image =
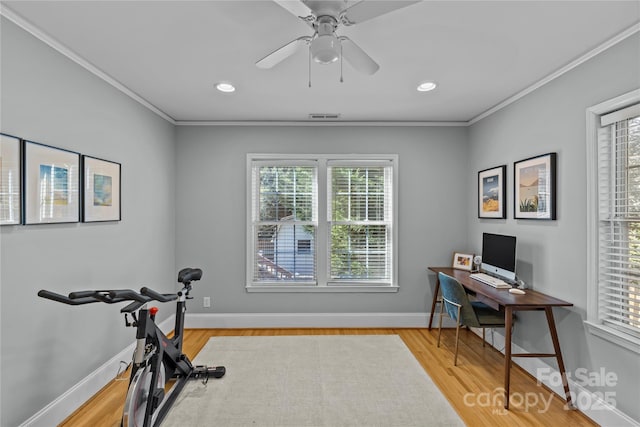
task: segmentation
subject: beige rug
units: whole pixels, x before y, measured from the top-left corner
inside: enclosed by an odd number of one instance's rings
[[[210,379],[207,385],[195,380],[187,384],[164,421],[163,426],[181,427],[202,426],[268,426],[272,427],[405,426],[465,426],[459,417],[402,341],[397,335],[353,335],[343,336],[213,337],[205,346],[195,359],[193,364],[224,365],[228,370],[223,379]]]

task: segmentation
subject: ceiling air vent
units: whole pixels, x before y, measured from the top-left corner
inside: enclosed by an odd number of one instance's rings
[[[325,114],[317,113],[312,113],[310,114],[309,115],[309,119],[314,120],[336,120],[340,118],[340,114],[333,114],[323,113]]]

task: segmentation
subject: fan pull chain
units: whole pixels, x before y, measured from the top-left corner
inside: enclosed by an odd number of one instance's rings
[[[343,83],[343,51],[342,42],[340,42],[340,83]]]
[[[309,59],[308,76],[308,87],[311,88],[311,49],[309,44]]]

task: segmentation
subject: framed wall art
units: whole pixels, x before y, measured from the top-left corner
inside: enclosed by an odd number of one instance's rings
[[[20,138],[5,134],[0,134],[0,225],[16,225],[22,223],[21,210],[22,199],[21,194],[21,142]]]
[[[548,153],[543,155],[522,160],[514,163],[514,219],[556,220],[556,153]]]
[[[80,154],[78,153],[30,141],[25,141],[24,146],[23,176],[24,188],[24,224],[67,223],[78,222],[80,214]]]
[[[116,221],[121,220],[121,165],[118,163],[92,157],[86,155],[82,157],[83,162],[83,185],[82,189],[83,195],[83,222]]]
[[[478,172],[478,218],[498,218],[502,219],[506,218],[506,165],[500,166]]]
[[[471,271],[473,267],[473,261],[474,255],[470,254],[458,253],[454,253],[452,266],[454,269],[458,269],[462,270]]]

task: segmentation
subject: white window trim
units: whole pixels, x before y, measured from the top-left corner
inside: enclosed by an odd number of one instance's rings
[[[600,116],[625,107],[640,101],[640,88],[586,109],[586,131],[587,191],[587,318],[584,322],[590,333],[623,347],[636,353],[640,353],[640,340],[634,337],[602,324],[599,318],[598,295],[599,295],[598,282],[598,206],[597,145],[598,141],[597,131],[600,126]]]
[[[398,154],[285,154],[263,153],[248,153],[246,159],[246,222],[247,226],[246,247],[246,283],[245,287],[247,292],[286,293],[296,292],[311,293],[385,293],[398,292],[398,158]],[[253,164],[260,161],[271,162],[280,160],[288,164],[292,161],[317,161],[318,198],[317,239],[318,245],[316,249],[318,254],[326,254],[317,258],[317,284],[301,283],[289,283],[285,285],[277,283],[256,285],[252,283],[253,270],[250,261],[254,252],[254,244],[251,231],[252,221],[252,187],[251,172]],[[328,280],[328,269],[326,263],[329,256],[326,239],[319,236],[326,236],[328,231],[327,210],[327,164],[331,161],[343,161],[348,162],[361,161],[368,163],[379,161],[392,162],[393,175],[392,194],[393,201],[392,242],[392,277],[391,284],[385,283],[376,284],[369,282],[361,284],[353,282],[338,282]]]

